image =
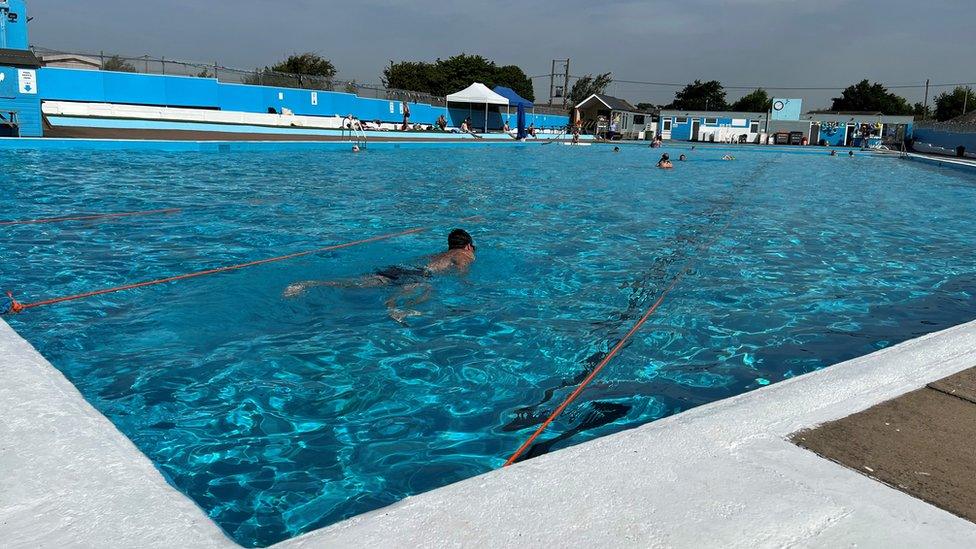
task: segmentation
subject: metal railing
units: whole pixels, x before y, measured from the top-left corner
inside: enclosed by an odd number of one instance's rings
[[[42,58],[57,55],[70,55],[91,59],[91,68],[149,74],[186,76],[217,79],[223,82],[341,92],[353,94],[363,98],[404,101],[446,107],[446,98],[422,92],[388,88],[380,84],[365,83],[338,78],[330,78],[314,75],[288,73],[273,71],[267,68],[247,69],[229,67],[217,62],[207,62],[191,61],[146,55],[134,56],[104,52],[92,53],[71,52],[32,46],[33,53]],[[567,115],[566,109],[539,105],[534,110],[540,114]]]

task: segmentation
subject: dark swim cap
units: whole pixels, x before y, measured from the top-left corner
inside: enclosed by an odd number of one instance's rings
[[[464,229],[455,229],[448,235],[448,245],[449,249],[461,249],[473,243],[472,237]]]

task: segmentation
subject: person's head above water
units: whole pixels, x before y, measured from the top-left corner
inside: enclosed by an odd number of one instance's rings
[[[685,154],[680,154],[679,159],[679,161],[685,161],[687,157],[686,156]]]
[[[620,150],[621,149],[617,146],[616,145],[613,149],[614,152],[619,152]]]
[[[661,158],[662,162],[664,160],[669,160],[669,155],[668,153],[663,153],[665,154],[662,154]]]
[[[470,246],[472,253],[474,250],[473,240],[469,233],[462,229],[453,229],[448,236],[448,246],[449,250],[453,250],[457,249],[461,250],[466,249]]]

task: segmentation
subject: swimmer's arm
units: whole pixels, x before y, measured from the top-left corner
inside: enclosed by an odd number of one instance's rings
[[[327,285],[331,284],[331,281],[321,280],[308,280],[290,284],[283,292],[283,297],[289,298],[298,296],[306,292],[310,288]]]

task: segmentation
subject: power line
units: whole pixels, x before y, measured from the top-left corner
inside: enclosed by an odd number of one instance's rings
[[[836,91],[846,89],[850,85],[828,86],[774,86],[759,84],[755,85],[722,85],[725,90],[752,90],[760,88],[767,90],[796,91]],[[677,88],[684,88],[688,83],[655,82],[649,81],[618,79],[613,79],[610,83],[618,83]],[[888,89],[923,89],[927,85],[923,82],[916,84],[883,85]],[[975,82],[962,82],[960,83],[944,83],[928,84],[929,88],[946,87],[973,86]],[[530,79],[545,77],[550,77],[546,75],[531,76]],[[581,79],[579,75],[571,75],[570,78]]]

